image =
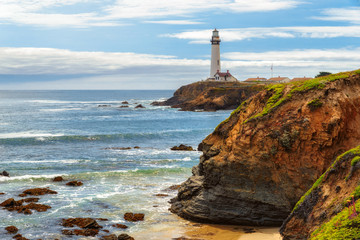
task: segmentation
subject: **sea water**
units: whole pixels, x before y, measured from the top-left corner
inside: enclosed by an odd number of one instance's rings
[[[68,237],[61,235],[61,219],[75,217],[105,218],[110,220],[98,223],[111,232],[118,234],[125,232],[131,235],[141,236],[137,239],[167,239],[183,233],[179,232],[168,233],[172,223],[176,229],[177,224],[185,222],[168,212],[169,200],[176,195],[176,191],[164,191],[167,187],[184,182],[191,174],[191,168],[199,162],[200,151],[170,151],[171,146],[186,144],[196,149],[198,144],[223,120],[229,116],[230,111],[206,112],[186,112],[168,107],[151,106],[151,102],[162,100],[171,97],[173,91],[0,91],[0,171],[7,170],[12,177],[0,177],[0,191],[6,194],[0,196],[0,203],[9,198],[21,199],[18,195],[28,188],[48,187],[59,194],[40,196],[39,203],[51,206],[47,212],[35,212],[31,216],[0,209],[0,239],[11,239],[12,235],[7,234],[4,228],[14,224],[23,236],[32,239],[98,239],[72,236]],[[136,223],[128,223],[122,218],[125,212],[145,213],[145,221]],[[69,187],[64,184],[72,180],[82,181],[85,185],[78,187]],[[124,231],[111,226],[117,223],[125,224],[130,227]],[[51,182],[55,176],[62,176],[66,182]],[[141,103],[146,108],[134,108]],[[101,231],[100,236],[108,234]],[[121,104],[124,100],[130,104]],[[160,197],[156,194],[169,195]],[[132,149],[120,150],[128,147]],[[119,108],[124,105],[129,107]]]

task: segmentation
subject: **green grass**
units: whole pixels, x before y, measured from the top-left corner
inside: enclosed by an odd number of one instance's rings
[[[351,209],[345,208],[339,213],[333,217],[327,222],[323,224],[317,229],[312,233],[310,239],[313,240],[349,240],[356,239],[360,238],[360,215],[354,218],[348,218],[353,213],[351,205]],[[356,207],[356,211],[360,214],[360,200],[355,203]]]
[[[323,103],[317,98],[313,100],[308,103],[307,105],[312,111],[316,109],[321,107],[323,104]]]
[[[360,160],[360,156],[357,156],[353,158],[351,162],[351,166],[355,166]]]

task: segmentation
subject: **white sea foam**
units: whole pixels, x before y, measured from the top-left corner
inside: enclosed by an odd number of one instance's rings
[[[0,134],[0,139],[17,138],[33,138],[33,137],[37,138],[54,137],[60,136],[64,136],[64,134],[57,133],[57,134],[48,133],[42,132],[29,131],[25,131],[23,132],[5,133]]]
[[[20,176],[4,177],[0,177],[0,182],[5,182],[19,180],[28,180],[33,181],[33,179],[39,179],[43,178],[50,179],[60,175],[65,176],[67,176],[67,174],[54,174],[50,175],[24,175]]]
[[[40,111],[45,112],[60,112],[69,111],[73,111],[82,110],[82,108],[59,108],[57,109],[40,109]]]
[[[82,162],[89,162],[92,160],[81,160],[71,159],[68,159],[64,160],[21,160],[5,161],[1,163],[57,163],[70,164]]]

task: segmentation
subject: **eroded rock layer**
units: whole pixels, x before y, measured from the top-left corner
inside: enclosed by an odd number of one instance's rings
[[[295,82],[288,84],[271,85],[265,90],[245,102],[234,111],[231,116],[217,127],[199,146],[199,150],[203,151],[199,165],[193,168],[193,176],[180,186],[178,195],[172,202],[171,211],[185,218],[204,222],[253,225],[280,225],[289,214],[298,200],[312,185],[315,181],[330,165],[338,154],[356,146],[360,143],[360,71],[355,71],[304,81]]]

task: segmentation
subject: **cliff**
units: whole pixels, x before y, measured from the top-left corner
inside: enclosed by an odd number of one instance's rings
[[[152,105],[163,106],[170,106],[174,108],[180,108],[184,111],[193,111],[198,110],[211,111],[222,110],[235,109],[245,100],[262,90],[264,86],[260,85],[249,84],[238,82],[208,82],[204,81],[202,82],[197,82],[183,86],[177,90],[171,98],[163,102],[153,102]]]
[[[301,199],[297,204],[291,214],[286,220],[281,228],[281,233],[285,240],[290,239],[300,239],[333,240],[360,239],[360,168],[360,146],[356,147],[339,156],[331,166],[316,182],[312,187]]]
[[[268,86],[265,90],[244,102],[199,145],[199,150],[203,151],[199,165],[193,168],[193,175],[181,185],[177,197],[172,200],[171,211],[182,217],[196,221],[216,223],[256,225],[269,225],[280,226],[289,214],[298,200],[312,185],[321,174],[328,168],[338,154],[356,146],[360,143],[360,71],[337,74],[310,80]]]

